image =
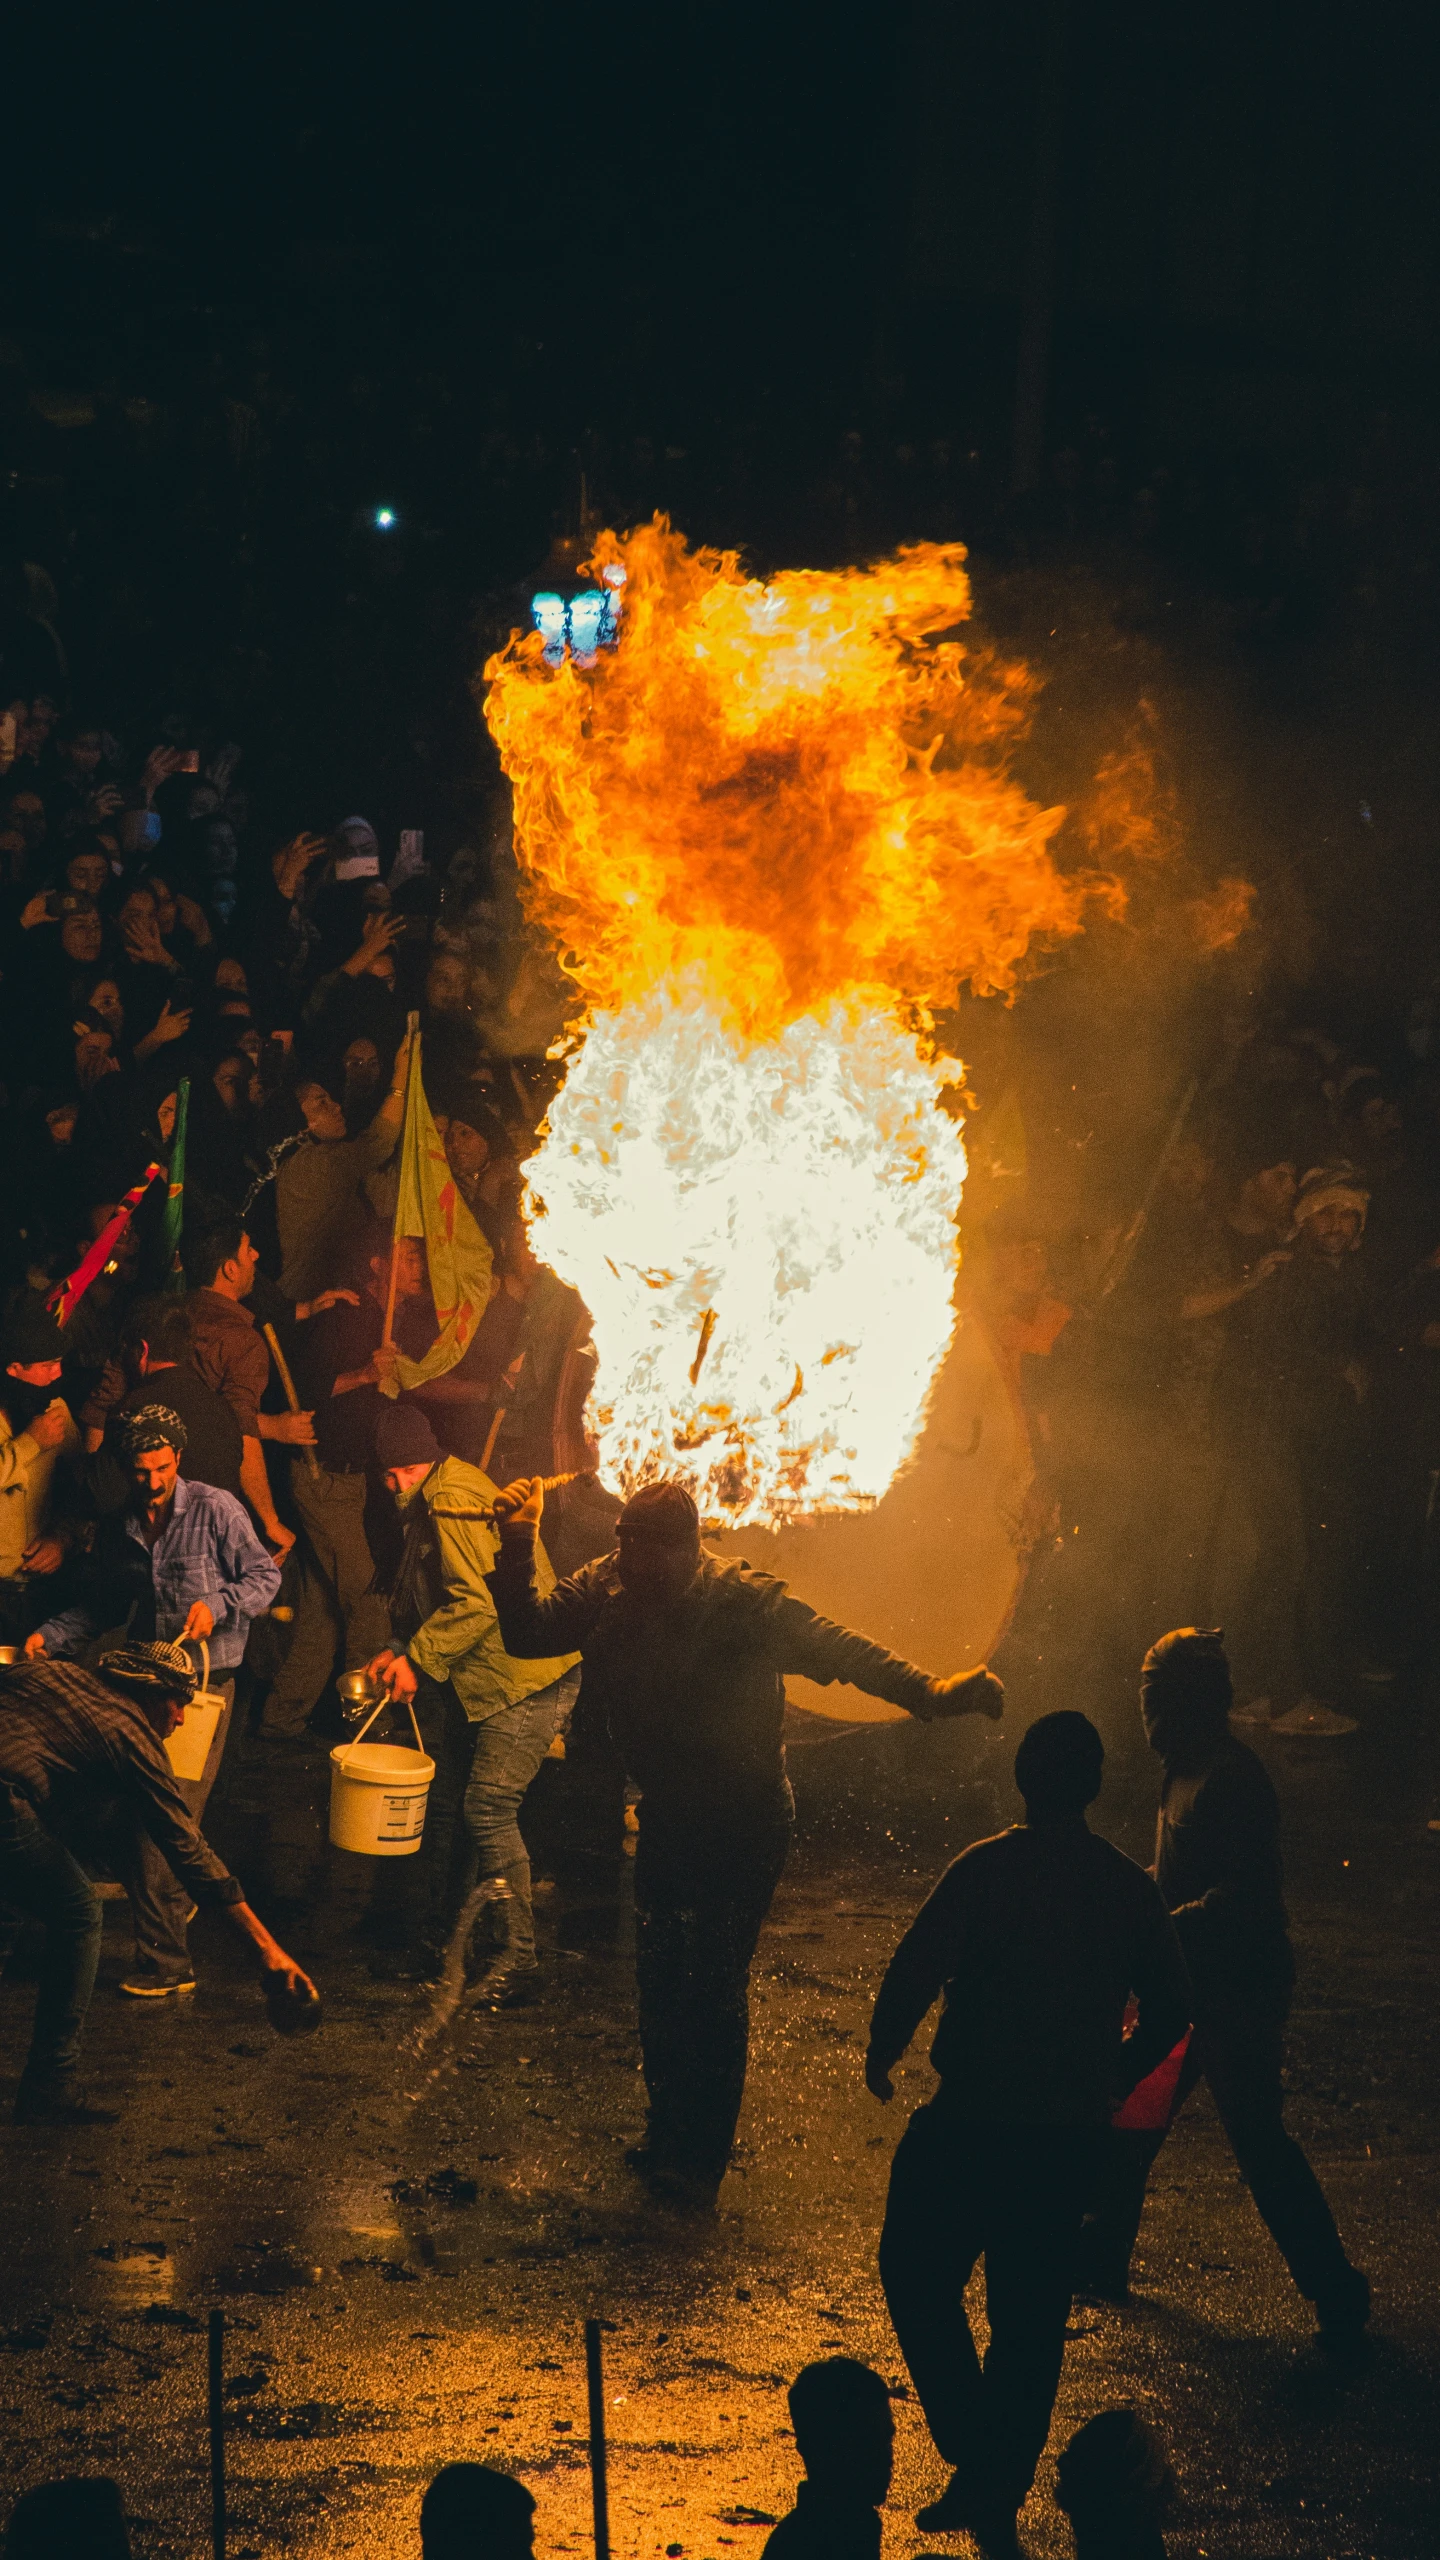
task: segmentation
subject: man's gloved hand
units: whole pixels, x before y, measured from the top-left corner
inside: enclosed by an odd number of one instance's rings
[[[511,1528],[538,1533],[543,1513],[544,1491],[543,1478],[520,1479],[500,1491],[493,1506],[493,1518],[497,1529],[502,1535]]]
[[[932,1679],[929,1684],[929,1716],[938,1719],[952,1719],[976,1713],[996,1723],[1003,1717],[1005,1692],[1002,1681],[983,1664],[971,1673]]]

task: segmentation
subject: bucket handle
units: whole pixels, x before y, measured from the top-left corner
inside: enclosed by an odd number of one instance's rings
[[[210,1661],[207,1641],[202,1638],[198,1639],[192,1638],[187,1640],[193,1644],[198,1642],[202,1657],[202,1666],[200,1690],[208,1693],[210,1686]]]
[[[392,1693],[385,1690],[376,1705],[359,1730],[352,1738],[351,1747],[359,1744],[383,1709],[394,1703]],[[413,1699],[405,1701],[414,1732],[417,1751],[424,1755],[425,1747],[414,1711]]]

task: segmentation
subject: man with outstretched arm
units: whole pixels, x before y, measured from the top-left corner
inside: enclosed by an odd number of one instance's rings
[[[945,2493],[916,2518],[925,2531],[967,2531],[998,2560],[1017,2552],[1016,2523],[1045,2442],[1062,2362],[1076,2243],[1100,2146],[1114,2106],[1174,2049],[1190,2018],[1190,1993],[1178,1945],[1158,1889],[1137,1865],[1089,1830],[1084,1813],[1100,1790],[1104,1754],[1099,1734],[1084,1716],[1069,1711],[1041,1718],[1023,1738],[1014,1769],[1027,1820],[966,1850],[949,1866],[893,1955],[874,2008],[865,2078],[882,2103],[894,2097],[891,2073],[936,1997],[945,2001],[931,2056],[941,2087],[912,2117],[895,2155],[880,2249],[880,2273],[896,2334],[938,2451],[956,2468]],[[981,2369],[965,2312],[964,2288],[983,2255],[990,2343]],[[1140,2002],[1134,2035],[1121,2043],[1128,1999]]]
[[[783,1741],[785,1674],[852,1684],[923,1719],[1003,1713],[1003,1687],[986,1669],[942,1680],[817,1614],[774,1577],[704,1549],[694,1497],[679,1482],[654,1482],[634,1494],[618,1516],[616,1549],[543,1593],[535,1569],[544,1485],[537,1478],[508,1487],[494,1504],[500,1551],[490,1582],[505,1650],[520,1658],[580,1653],[583,1673],[576,1729],[604,1735],[643,1794],[636,1872],[638,2017],[649,2102],[648,2143],[630,2159],[657,2191],[702,2208],[712,2202],[728,2163],[743,2093],[748,2047],[748,1977],[756,1943],[788,1854],[794,1815]]]
[[[280,1947],[244,1899],[243,1889],[205,1842],[189,1812],[163,1747],[197,1686],[193,1668],[180,1646],[160,1642],[125,1646],[103,1656],[95,1673],[65,1661],[38,1660],[5,1675],[0,1700],[0,1899],[45,1927],[32,2044],[15,2102],[16,2123],[68,2127],[115,2122],[113,2112],[88,2105],[77,2083],[79,2051],[100,1953],[103,1906],[66,1837],[91,1837],[118,1805],[135,1816],[180,1883],[199,1904],[220,1906],[254,1951],[276,2022],[318,2011],[318,1996],[309,1978]]]

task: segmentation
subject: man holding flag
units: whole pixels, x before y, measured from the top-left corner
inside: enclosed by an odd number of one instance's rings
[[[307,1329],[296,1364],[302,1405],[314,1413],[314,1459],[295,1469],[291,1490],[307,1535],[309,1554],[292,1644],[264,1711],[261,1731],[272,1740],[299,1738],[329,1678],[339,1641],[352,1670],[382,1649],[390,1628],[384,1599],[374,1588],[374,1563],[365,1525],[366,1472],[374,1466],[377,1425],[401,1390],[433,1384],[461,1359],[492,1294],[491,1251],[454,1181],[421,1082],[419,1038],[412,1019],[406,1063],[397,1206],[393,1236],[375,1232],[353,1277],[360,1293],[352,1305],[345,1294]]]

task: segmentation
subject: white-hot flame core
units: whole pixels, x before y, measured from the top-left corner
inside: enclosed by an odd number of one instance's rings
[[[592,1017],[527,1172],[534,1250],[582,1294],[594,1318],[599,1367],[590,1412],[606,1480],[624,1492],[663,1474],[689,1482],[705,1517],[741,1527],[869,1507],[885,1492],[916,1444],[929,1392],[952,1336],[957,1213],[966,1164],[958,1125],[938,1104],[961,1071],[954,1060],[927,1058],[883,991],[855,994],[792,1022],[776,1040],[745,1047],[706,1003],[663,988],[641,1005]]]

